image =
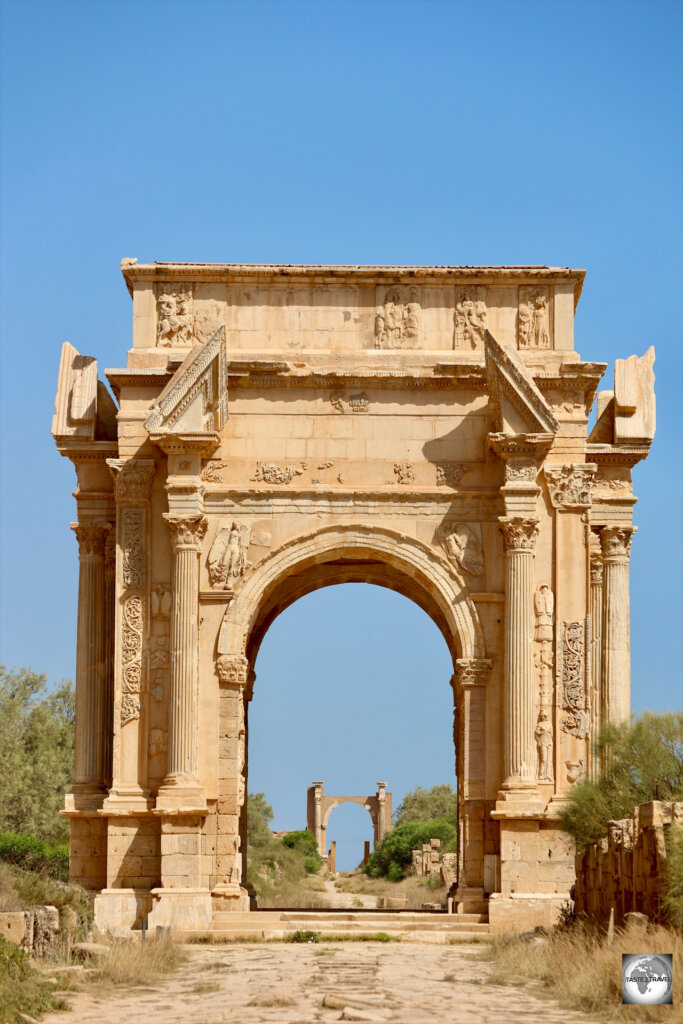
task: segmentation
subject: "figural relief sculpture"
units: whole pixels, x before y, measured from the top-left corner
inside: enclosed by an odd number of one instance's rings
[[[420,291],[417,286],[394,286],[387,290],[383,304],[378,310],[375,320],[375,347],[379,349],[418,348],[420,343],[422,313]]]
[[[460,290],[456,297],[454,320],[455,332],[455,348],[475,349],[483,346],[485,332],[487,328],[487,311],[485,299],[485,288],[480,286],[469,286]]]
[[[539,713],[537,725],[534,734],[537,747],[538,757],[537,777],[539,781],[553,782],[552,752],[553,748],[553,727],[550,721],[548,712],[542,708]]]
[[[521,287],[520,292],[520,299],[518,315],[518,334],[519,348],[538,348],[547,349],[551,346],[548,325],[548,289],[544,287]]]
[[[212,587],[230,590],[243,573],[248,564],[247,557],[250,535],[250,528],[245,525],[239,525],[234,521],[229,524],[224,522],[220,524],[208,556],[208,566],[209,576]]]
[[[462,573],[474,577],[481,575],[484,570],[484,558],[482,545],[475,533],[470,527],[463,523],[459,523],[451,530],[447,530],[442,533],[442,543],[448,558]]]
[[[548,584],[543,583],[538,586],[534,595],[534,608],[535,616],[534,639],[535,647],[534,660],[538,675],[539,687],[539,709],[538,722],[534,734],[538,751],[537,778],[541,781],[553,781],[553,752],[554,740],[552,720],[553,682],[553,639],[554,595]]]
[[[192,343],[192,292],[190,288],[170,286],[159,286],[159,291],[157,299],[157,344],[161,347],[190,347]]]

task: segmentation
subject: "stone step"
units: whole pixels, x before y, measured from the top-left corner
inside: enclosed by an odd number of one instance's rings
[[[371,911],[360,912],[352,911],[257,911],[245,913],[233,913],[225,911],[216,911],[213,915],[213,923],[233,926],[244,924],[266,927],[277,922],[291,922],[316,924],[322,922],[329,922],[338,924],[356,922],[364,926],[383,924],[394,927],[400,924],[423,924],[441,923],[447,926],[485,924],[489,923],[487,916],[482,914],[460,914],[450,915],[431,912],[396,912],[392,913]]]
[[[408,931],[400,929],[361,929],[354,931],[347,928],[324,930],[326,929],[316,929],[324,935],[346,937],[365,935],[371,936],[380,930],[390,938],[408,942],[421,942],[446,945],[450,942],[480,941],[489,935],[487,925],[484,931],[475,931],[471,929],[431,931],[423,929]],[[229,929],[221,927],[211,929],[210,933],[202,932],[202,936],[208,935],[218,943],[222,941],[263,941],[284,940],[297,929],[257,928],[248,930],[244,928]],[[182,940],[197,937],[198,932],[177,932],[177,937]]]

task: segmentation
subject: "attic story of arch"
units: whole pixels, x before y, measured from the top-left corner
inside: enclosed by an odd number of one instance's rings
[[[558,814],[574,782],[596,771],[595,738],[602,724],[629,716],[629,554],[634,534],[632,468],[647,455],[655,428],[654,349],[616,361],[612,388],[598,391],[607,364],[582,361],[574,346],[574,316],[585,272],[551,267],[373,267],[139,263],[128,258],[121,269],[133,302],[133,339],[125,367],[104,370],[113,395],[98,377],[97,360],[63,344],[52,432],[59,451],[75,465],[80,572],[77,633],[75,782],[63,812],[71,818],[71,877],[95,894],[95,918],[100,928],[123,931],[148,923],[206,931],[216,911],[253,908],[245,872],[248,715],[258,647],[270,623],[289,603],[318,587],[351,580],[382,584],[411,598],[433,616],[453,656],[454,739],[459,807],[458,880],[451,893],[459,911],[487,912],[493,931],[552,922],[574,883],[574,853],[558,826]],[[588,415],[597,401],[597,423],[589,433]]]

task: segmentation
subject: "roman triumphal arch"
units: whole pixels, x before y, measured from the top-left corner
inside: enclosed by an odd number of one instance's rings
[[[365,808],[370,814],[373,826],[375,849],[392,827],[392,793],[386,790],[387,782],[377,782],[377,794],[364,796],[336,795],[326,795],[324,791],[324,783],[320,781],[307,788],[307,830],[315,836],[319,852],[323,857],[327,857],[326,834],[329,817],[335,808],[344,803],[355,803]]]
[[[596,770],[595,737],[602,724],[629,716],[629,553],[634,532],[631,469],[647,455],[655,430],[653,351],[616,361],[613,388],[597,392],[607,365],[583,361],[574,349],[573,324],[584,271],[545,267],[354,267],[151,264],[123,260],[122,272],[133,301],[133,339],[125,367],[105,370],[114,398],[99,378],[96,360],[63,345],[52,431],[59,449],[77,468],[77,536],[80,566],[77,633],[75,782],[63,812],[71,818],[71,877],[95,894],[96,922],[104,929],[166,924],[185,929],[210,929],[214,912],[250,908],[245,876],[248,715],[259,645],[272,620],[295,599],[326,585],[357,580],[391,587],[418,603],[436,622],[452,654],[453,730],[459,809],[458,881],[452,892],[458,910],[486,912],[495,931],[551,923],[574,880],[573,853],[557,822],[571,785]],[[588,431],[588,416],[597,402],[597,423]]]

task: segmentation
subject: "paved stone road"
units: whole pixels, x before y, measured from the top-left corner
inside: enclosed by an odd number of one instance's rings
[[[481,945],[442,947],[392,943],[343,942],[300,945],[275,943],[190,947],[190,960],[174,975],[154,987],[97,997],[81,992],[68,997],[73,1012],[50,1014],[43,1018],[43,1024],[309,1024],[339,1020],[407,1024],[537,1024],[586,1024],[590,1018],[564,1010],[551,1000],[529,988],[493,986],[486,982],[489,966],[479,958]]]

